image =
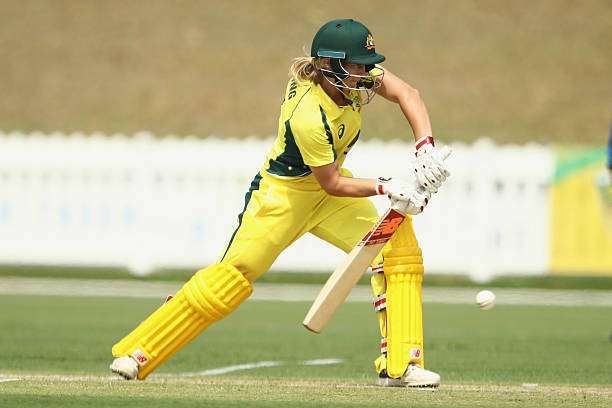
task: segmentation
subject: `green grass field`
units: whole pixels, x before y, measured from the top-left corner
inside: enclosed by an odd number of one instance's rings
[[[0,407],[64,407],[219,406],[386,406],[451,407],[603,407],[612,405],[612,343],[610,339],[612,309],[592,307],[536,307],[499,305],[491,311],[483,312],[472,306],[425,304],[427,365],[442,374],[443,384],[437,391],[377,388],[373,386],[375,378],[372,361],[377,355],[378,335],[374,315],[368,303],[347,303],[322,335],[315,335],[302,329],[300,322],[309,305],[299,302],[249,301],[226,320],[214,326],[145,382],[128,382],[111,379],[107,370],[111,345],[161,302],[149,300],[120,298],[97,298],[3,295],[0,299],[0,351]],[[236,371],[221,375],[183,374],[262,361],[275,362],[275,366]],[[341,363],[329,365],[303,365],[304,360],[339,359]],[[525,387],[524,383],[536,383],[538,387]]]

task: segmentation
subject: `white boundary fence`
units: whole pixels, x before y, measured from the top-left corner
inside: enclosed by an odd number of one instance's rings
[[[143,274],[162,267],[197,268],[213,262],[223,250],[237,223],[237,215],[244,206],[244,196],[272,141],[259,139],[173,138],[156,139],[147,133],[126,136],[0,133],[0,263],[117,266],[126,266],[136,273]],[[553,150],[537,145],[501,147],[485,140],[471,145],[456,144],[449,162],[452,176],[422,215],[415,217],[415,226],[423,251],[428,273],[466,273],[481,281],[498,274],[541,274],[548,270],[549,182],[554,170]],[[361,140],[355,147],[344,165],[360,177],[410,175],[412,155],[410,143]],[[305,236],[281,255],[272,269],[299,271],[331,271],[343,255],[340,251],[310,236]],[[386,199],[380,197],[374,200],[380,212],[387,206]]]

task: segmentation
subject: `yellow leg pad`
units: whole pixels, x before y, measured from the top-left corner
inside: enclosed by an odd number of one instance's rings
[[[165,303],[122,340],[113,346],[112,352],[115,357],[129,355],[135,358],[140,364],[138,378],[143,380],[156,368],[200,334],[206,327],[228,315],[250,296],[252,289],[250,282],[233,266],[226,264],[216,264],[197,272],[169,302]]]
[[[387,359],[386,364],[389,377],[398,378],[402,376],[411,362],[424,366],[423,349],[422,289],[423,270],[424,271],[421,251],[417,244],[412,231],[412,227],[409,222],[405,229],[401,226],[388,244],[384,247],[384,273],[386,282],[387,348]]]

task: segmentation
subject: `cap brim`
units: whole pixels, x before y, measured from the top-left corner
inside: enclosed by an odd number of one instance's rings
[[[374,54],[363,57],[351,58],[350,63],[369,65],[371,65],[383,62],[385,58],[382,54],[374,53]]]

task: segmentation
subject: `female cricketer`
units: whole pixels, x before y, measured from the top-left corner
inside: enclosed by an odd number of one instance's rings
[[[313,39],[310,56],[295,59],[290,69],[291,78],[286,88],[280,114],[277,137],[245,197],[244,211],[238,216],[239,224],[218,262],[197,272],[177,293],[112,348],[114,359],[111,370],[127,379],[144,379],[156,368],[212,324],[228,315],[251,295],[253,282],[266,272],[281,252],[307,231],[348,253],[377,221],[378,213],[367,197],[383,193],[393,200],[403,201],[409,214],[419,214],[448,175],[441,153],[434,145],[428,112],[417,90],[379,65],[386,57],[376,52],[373,36],[363,24],[352,19],[332,20],[322,26]],[[385,386],[438,386],[440,375],[424,368],[421,287],[423,268],[422,258],[409,215],[372,264],[372,284],[382,339],[381,354],[375,363],[379,384]],[[387,178],[371,179],[354,178],[342,165],[347,155],[360,136],[361,111],[376,93],[399,106],[412,128],[416,144],[415,167],[406,169],[408,181]]]

